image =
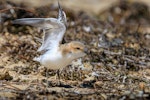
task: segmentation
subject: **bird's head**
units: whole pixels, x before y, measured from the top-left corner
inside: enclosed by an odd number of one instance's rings
[[[69,43],[64,47],[63,52],[63,54],[67,55],[69,58],[74,60],[85,56],[87,51],[87,49],[83,43],[75,41],[73,41]]]

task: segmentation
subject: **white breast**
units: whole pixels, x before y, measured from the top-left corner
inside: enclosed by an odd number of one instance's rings
[[[55,52],[51,53],[53,52],[49,52],[45,53],[45,54],[41,56],[41,60],[40,63],[46,67],[50,69],[52,69],[56,70],[57,69],[61,69],[65,67],[70,64],[72,60],[65,56],[64,56],[59,52],[53,53]]]

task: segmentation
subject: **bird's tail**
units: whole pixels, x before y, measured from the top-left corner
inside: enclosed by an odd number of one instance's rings
[[[36,57],[32,59],[35,61],[40,62],[41,61],[41,57]]]

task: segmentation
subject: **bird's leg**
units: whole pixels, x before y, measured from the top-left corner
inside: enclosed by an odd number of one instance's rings
[[[60,70],[58,68],[57,73],[57,74],[59,81],[59,85],[61,85],[60,76]]]
[[[49,85],[48,80],[48,69],[46,69],[46,80],[47,86],[46,84],[46,89],[48,89],[48,83]]]
[[[47,96],[48,90],[48,83],[49,85],[48,80],[48,69],[46,69],[46,88],[45,95],[46,95],[45,99],[48,100],[48,94]]]

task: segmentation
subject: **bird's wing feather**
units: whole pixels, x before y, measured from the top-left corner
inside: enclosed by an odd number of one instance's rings
[[[62,41],[64,34],[66,30],[65,26],[59,26],[59,28],[48,29],[42,30],[45,32],[42,45],[38,50],[39,51],[48,50],[52,48],[57,48]]]
[[[21,19],[17,19],[11,22],[14,24],[28,25],[29,25],[41,28],[42,29],[48,28],[52,28],[57,27],[58,23],[51,20],[57,20],[54,18],[23,18]]]
[[[44,34],[43,41],[41,47],[37,50],[39,51],[48,50],[53,48],[57,48],[62,41],[64,34],[66,30],[66,28],[64,24],[58,20],[54,18],[24,18],[22,19],[18,19],[13,21],[12,23],[15,24],[29,25],[37,27],[43,30]]]

